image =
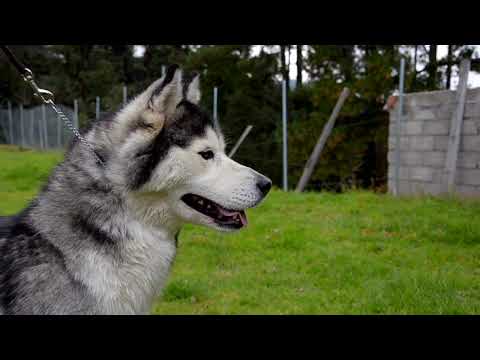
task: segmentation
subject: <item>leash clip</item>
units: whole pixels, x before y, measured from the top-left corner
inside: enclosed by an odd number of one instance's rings
[[[38,97],[46,104],[50,105],[57,115],[73,133],[79,140],[83,144],[92,151],[98,163],[105,166],[105,163],[97,153],[94,148],[79,132],[64,113],[58,108],[56,106],[54,102],[54,96],[52,92],[38,87],[34,80],[33,72],[18,61],[14,55],[6,45],[0,45],[0,48],[5,54],[21,75],[23,80],[28,83],[33,90],[34,95]]]
[[[34,95],[40,98],[46,104],[51,102],[55,99],[53,93],[47,90],[39,88],[37,84],[36,84],[34,80],[32,71],[30,69],[26,68],[25,69],[25,75],[23,75],[24,81],[26,81],[32,88],[34,92]]]

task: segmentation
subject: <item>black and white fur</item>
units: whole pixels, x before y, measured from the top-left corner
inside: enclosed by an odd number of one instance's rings
[[[198,76],[185,77],[177,66],[171,66],[164,75],[112,117],[95,122],[84,134],[85,138],[92,144],[105,166],[98,162],[89,149],[77,141],[73,142],[62,163],[57,166],[45,187],[24,211],[16,216],[0,218],[0,314],[149,314],[153,302],[161,292],[176,254],[176,239],[184,223],[202,224],[223,231],[232,231],[242,226],[225,226],[186,204],[181,198],[186,194],[195,194],[218,204],[232,214],[257,205],[265,196],[271,185],[270,180],[251,169],[237,163],[224,154],[225,146],[220,130],[214,127],[210,119],[198,106],[200,95]]]

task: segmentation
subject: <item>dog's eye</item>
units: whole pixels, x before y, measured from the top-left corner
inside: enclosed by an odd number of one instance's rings
[[[208,150],[209,151],[205,151],[199,152],[199,156],[200,155],[206,160],[212,159],[214,157],[214,153],[212,151]]]

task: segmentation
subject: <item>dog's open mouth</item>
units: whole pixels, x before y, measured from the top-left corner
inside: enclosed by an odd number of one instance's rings
[[[239,229],[247,225],[247,218],[244,211],[232,210],[227,209],[212,201],[197,195],[191,194],[186,194],[181,197],[182,201],[195,210],[215,220],[218,225],[225,227]]]

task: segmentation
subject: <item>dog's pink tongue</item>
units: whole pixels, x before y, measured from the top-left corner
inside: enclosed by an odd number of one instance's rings
[[[219,210],[222,215],[227,216],[233,216],[237,214],[239,212],[235,211],[230,211],[223,208],[218,207]]]
[[[247,217],[245,212],[244,211],[240,211],[242,212],[239,212],[240,219],[242,223],[242,226],[246,226],[248,223]]]
[[[246,215],[244,211],[230,211],[219,207],[219,212],[224,216],[230,217],[234,216],[238,216],[239,217],[242,224],[242,226],[246,226],[248,223],[248,221]]]

